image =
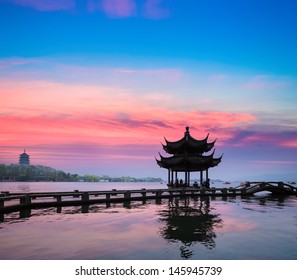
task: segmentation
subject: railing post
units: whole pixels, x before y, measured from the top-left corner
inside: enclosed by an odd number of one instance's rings
[[[117,193],[114,192],[118,191],[116,189],[112,189],[112,193],[113,191],[112,196],[117,196]]]
[[[124,198],[126,199],[130,199],[131,198],[131,194],[130,191],[126,191],[124,194]]]
[[[221,191],[223,196],[227,196],[227,189],[225,188],[224,187]]]
[[[245,188],[244,188],[242,189],[241,190],[241,195],[246,195],[246,193],[247,193]]]
[[[85,202],[89,201],[89,193],[88,192],[84,192],[82,195],[82,201]]]
[[[23,205],[30,205],[31,203],[31,197],[28,195],[26,195],[20,198],[20,204]]]
[[[1,199],[0,202],[0,208],[3,208],[4,206],[4,200]]]
[[[146,196],[146,189],[144,188],[140,189],[143,190],[141,192],[142,198],[144,198],[145,200]]]
[[[111,194],[110,193],[106,193],[106,200],[110,200],[111,196]]]
[[[57,202],[57,203],[61,203],[62,199],[63,198],[59,195],[60,196],[56,196]]]
[[[160,191],[159,189],[156,193],[157,198],[158,197],[161,197],[162,193],[161,189]]]
[[[74,193],[78,193],[80,191],[78,190],[74,190]],[[78,197],[80,196],[78,195],[73,195],[73,198]]]
[[[278,187],[283,188],[284,188],[284,182],[278,182]]]

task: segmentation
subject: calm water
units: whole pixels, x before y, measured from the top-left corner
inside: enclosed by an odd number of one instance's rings
[[[132,202],[128,204],[112,204],[108,207],[104,204],[91,205],[87,207],[70,207],[39,209],[24,213],[18,212],[4,215],[3,220],[0,224],[0,259],[158,259],[292,259],[297,260],[297,198],[293,196],[284,198],[276,198],[264,193],[248,198],[184,198],[164,199],[160,202],[150,199],[145,202]],[[89,190],[155,188],[166,187],[157,183],[16,183],[0,183],[0,191],[7,190],[20,192],[47,191]]]

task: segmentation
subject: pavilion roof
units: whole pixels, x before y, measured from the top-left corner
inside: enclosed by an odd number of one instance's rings
[[[175,155],[188,153],[186,154],[202,154],[208,152],[213,148],[216,141],[211,142],[207,142],[209,135],[209,134],[203,139],[202,140],[198,140],[191,136],[189,131],[189,127],[186,127],[186,131],[184,135],[184,137],[177,141],[173,142],[168,141],[165,137],[165,139],[166,145],[163,145],[163,148],[167,153]]]
[[[221,162],[222,156],[218,158],[213,157],[214,153],[214,151],[212,154],[207,156],[199,155],[176,155],[169,157],[163,157],[160,153],[160,160],[156,159],[157,162],[160,167],[173,170],[174,171],[203,171],[216,166]]]

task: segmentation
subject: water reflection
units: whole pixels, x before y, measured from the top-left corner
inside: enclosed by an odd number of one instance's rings
[[[262,213],[266,213],[268,208],[269,209],[274,208],[279,209],[283,209],[288,207],[292,207],[294,204],[294,200],[292,200],[292,197],[288,196],[279,196],[268,195],[264,196],[253,196],[244,198],[242,201],[244,204],[243,209],[251,211],[254,211]]]
[[[267,196],[243,198],[200,197],[162,199],[161,203],[152,199],[122,203],[97,204],[25,210],[4,215],[0,224],[0,258],[9,259],[139,259],[264,259],[283,258],[296,259],[296,231],[296,211],[297,201],[295,197],[284,198]]]
[[[203,244],[208,249],[212,249],[216,246],[215,239],[216,238],[215,229],[222,226],[222,220],[219,214],[211,214],[210,199],[208,196],[199,200],[195,200],[187,198],[183,200],[175,199],[168,202],[168,207],[159,212],[160,220],[163,225],[160,232],[163,237],[170,242],[175,242],[179,241],[183,244],[180,248],[180,254],[182,259],[188,259],[192,257],[193,253],[191,246],[196,243]]]

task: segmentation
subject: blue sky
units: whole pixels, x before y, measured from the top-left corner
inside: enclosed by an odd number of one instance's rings
[[[162,60],[173,59],[184,63],[211,62],[246,68],[258,69],[262,71],[288,75],[296,74],[296,41],[297,36],[296,1],[219,1],[175,1],[171,0],[155,1],[155,9],[162,11],[159,18],[152,18],[144,15],[145,1],[109,1],[116,3],[134,3],[134,9],[125,16],[116,16],[103,11],[99,6],[102,1],[93,1],[99,8],[92,11],[88,7],[89,1],[65,1],[75,3],[68,8],[53,10],[42,10],[32,3],[39,2],[64,2],[62,1],[35,1],[23,0],[9,1],[1,0],[1,37],[3,38],[0,51],[2,57],[19,56],[25,57],[48,56],[79,56],[89,57],[94,55],[99,58],[109,56],[112,62],[112,57],[128,57],[153,58]]]
[[[280,173],[297,173],[297,126],[295,105],[297,101],[297,30],[297,1],[248,1],[190,0],[186,1],[168,0],[51,0],[0,0],[0,76],[2,105],[0,115],[2,139],[0,147],[4,163],[14,162],[25,145],[31,153],[32,162],[65,169],[71,172],[118,175],[147,176],[166,176],[166,171],[158,168],[153,158],[161,151],[160,143],[165,135],[170,140],[178,140],[183,134],[185,125],[192,127],[192,136],[202,139],[209,131],[212,138],[218,138],[216,155],[225,154],[221,165],[213,170],[215,177],[228,177],[231,169],[240,177],[253,174]],[[66,147],[63,163],[58,159],[61,151],[58,147]],[[44,128],[46,124],[49,128],[45,136]],[[77,123],[77,129],[73,130],[73,123]],[[29,135],[22,139],[19,135]],[[107,128],[111,135],[105,133]]]

